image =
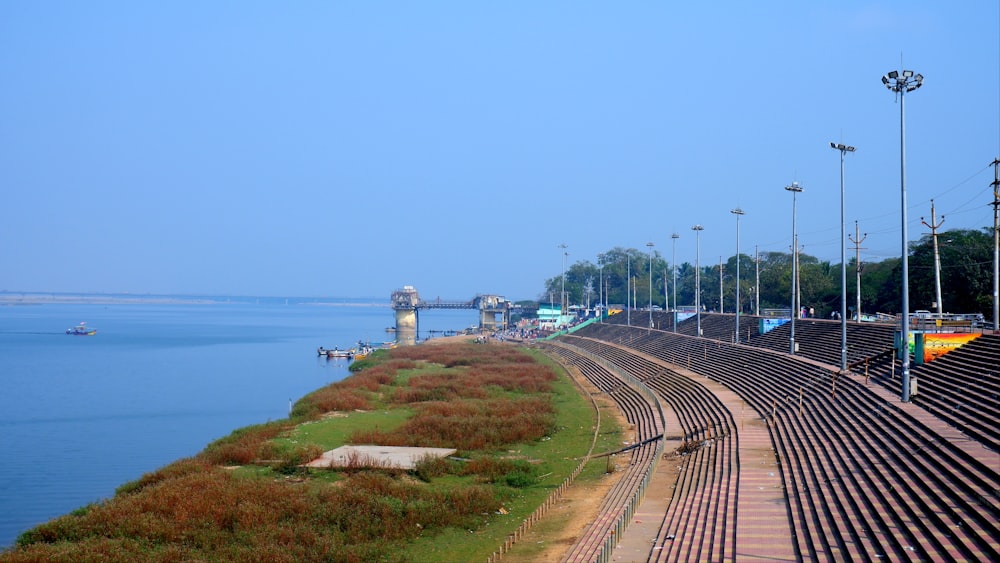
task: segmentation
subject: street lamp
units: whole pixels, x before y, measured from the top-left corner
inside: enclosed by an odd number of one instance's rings
[[[841,221],[841,308],[840,312],[841,320],[841,363],[840,368],[842,373],[847,372],[847,338],[846,289],[846,237],[845,214],[845,190],[844,171],[845,156],[847,152],[855,152],[856,147],[830,142],[830,147],[840,151],[840,179],[841,201],[840,209]]]
[[[736,308],[735,306],[736,314],[734,338],[734,343],[739,343],[740,325],[740,236],[740,232],[739,225],[740,217],[746,213],[738,207],[730,211],[736,216],[736,287],[735,292]]]
[[[672,258],[673,297],[673,327],[675,334],[677,331],[677,300],[676,295],[677,291],[676,286],[677,281],[676,258],[676,242],[680,235],[674,232],[671,236],[673,245]]]
[[[790,353],[794,355],[797,351],[797,347],[795,341],[795,320],[798,314],[797,296],[798,278],[798,272],[797,253],[798,247],[796,229],[796,204],[797,194],[804,190],[797,182],[795,182],[784,188],[793,194],[792,219],[792,263],[791,286],[791,307],[790,344]]]
[[[696,308],[696,324],[697,336],[701,336],[701,322],[700,287],[700,232],[705,229],[699,223],[690,228],[696,232],[696,286],[695,290],[696,296],[696,300],[695,304]]]
[[[649,273],[649,302],[648,306],[649,316],[649,326],[650,330],[653,326],[652,313],[652,304],[651,300],[652,296],[652,249],[655,243],[651,242],[647,242],[646,245],[648,247]]]
[[[882,77],[882,83],[890,90],[898,94],[900,109],[900,159],[901,181],[901,218],[902,234],[901,238],[902,256],[901,262],[902,276],[902,301],[901,354],[902,358],[901,371],[902,386],[901,401],[910,402],[911,386],[916,389],[917,385],[916,377],[911,383],[909,352],[909,303],[908,280],[908,247],[905,162],[905,93],[913,91],[921,87],[923,79],[922,74],[916,74],[911,70],[905,70],[901,72],[893,70]]]

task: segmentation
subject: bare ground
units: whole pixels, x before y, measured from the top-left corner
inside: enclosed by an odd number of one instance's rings
[[[577,480],[550,510],[503,558],[504,562],[525,563],[547,563],[561,561],[565,553],[598,516],[600,505],[609,489],[619,481],[623,473],[617,471],[602,476],[598,482],[582,482]],[[594,396],[602,417],[612,416],[629,439],[634,440],[632,427],[612,400],[571,369],[570,373],[586,391]],[[589,463],[606,464],[606,458],[599,458]]]

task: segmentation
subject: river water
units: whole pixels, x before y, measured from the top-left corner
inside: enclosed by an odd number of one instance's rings
[[[384,329],[395,321],[389,305],[333,304],[276,299],[202,303],[114,304],[53,304],[0,306],[0,548],[11,545],[19,533],[59,515],[112,495],[116,487],[182,457],[194,455],[208,443],[240,427],[286,417],[291,401],[347,375],[347,362],[316,357],[317,346],[349,348],[361,339],[375,343],[392,338]],[[421,315],[422,337],[440,330],[460,330],[477,322],[476,311],[433,311]],[[95,336],[69,336],[64,329],[83,321],[98,331]]]

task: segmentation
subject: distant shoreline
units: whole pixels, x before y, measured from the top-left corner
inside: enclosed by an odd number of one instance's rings
[[[217,296],[151,295],[91,294],[61,294],[55,293],[5,292],[0,294],[0,306],[12,306],[54,304],[176,304],[192,305],[227,304],[271,304],[360,307],[388,307],[390,303],[370,301],[364,299],[352,300],[332,298],[271,297]]]

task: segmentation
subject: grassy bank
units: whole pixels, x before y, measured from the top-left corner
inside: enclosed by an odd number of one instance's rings
[[[297,402],[290,419],[244,428],[210,445],[196,457],[181,460],[120,487],[114,498],[82,508],[21,534],[14,549],[0,554],[0,561],[266,560],[271,561],[483,561],[575,469],[591,445],[595,423],[593,407],[559,368],[542,355],[508,346],[455,343],[404,348],[381,352],[352,366],[359,370],[348,379],[317,390]],[[306,469],[301,464],[345,443],[457,448],[453,458],[421,461],[414,470],[362,468]],[[606,465],[596,461],[579,479],[598,479]],[[600,434],[608,446],[620,439],[616,430]]]

